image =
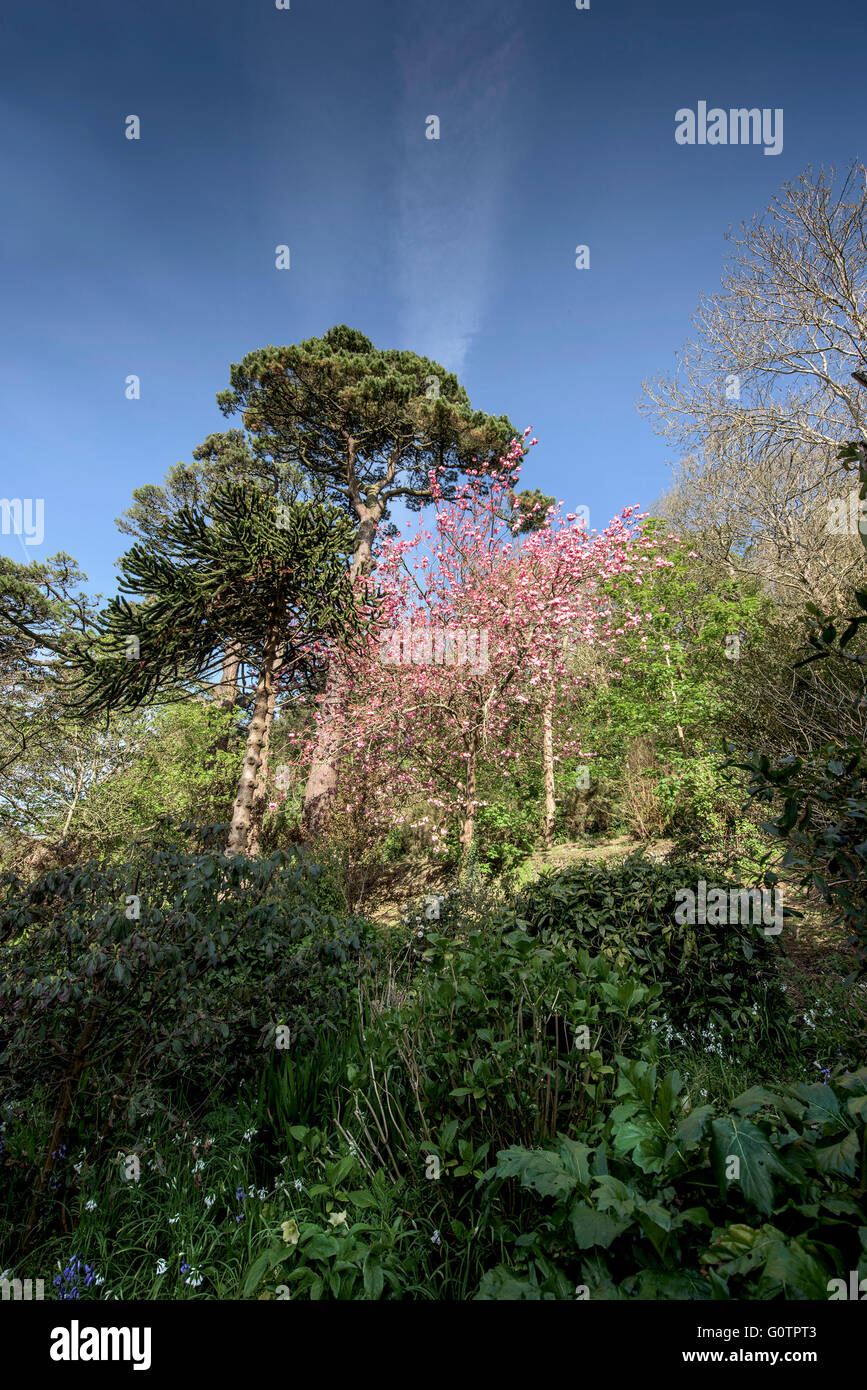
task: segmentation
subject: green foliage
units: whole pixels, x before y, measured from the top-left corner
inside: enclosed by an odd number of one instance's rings
[[[455,376],[433,361],[406,350],[378,350],[364,334],[340,324],[319,337],[285,347],[270,346],[250,353],[230,370],[230,388],[218,394],[217,401],[226,417],[241,411],[245,427],[255,435],[257,446],[273,458],[303,458],[312,482],[324,488],[330,500],[345,504],[359,494],[369,506],[383,505],[382,518],[388,517],[388,504],[396,497],[416,511],[429,496],[431,467],[443,467],[440,483],[446,495],[452,495],[459,473],[478,461],[494,472],[516,430],[505,416],[494,417],[472,409],[466,392]],[[353,439],[351,457],[346,446]]]
[[[747,650],[758,640],[770,606],[757,581],[713,575],[701,559],[682,546],[669,546],[664,552],[667,563],[647,579],[643,590],[648,620],[640,629],[628,629],[619,637],[608,679],[597,684],[580,704],[584,749],[589,758],[598,820],[604,807],[603,827],[610,822],[644,838],[671,834],[686,848],[718,848],[721,833],[728,839],[738,815],[722,772],[723,729],[737,721],[737,665],[731,638]],[[648,536],[664,535],[663,523],[651,520],[645,525]],[[617,584],[612,585],[612,600],[617,605]]]
[[[617,865],[584,862],[568,869],[547,873],[525,889],[505,916],[547,947],[568,943],[572,947],[601,953],[619,969],[662,987],[667,1017],[667,1033],[688,1041],[707,1036],[734,1040],[742,1050],[759,1042],[787,1049],[790,1015],[773,968],[774,949],[760,927],[746,924],[680,926],[675,920],[678,890],[695,886],[704,877],[709,887],[718,886],[708,872],[695,864],[658,864],[636,854]]]
[[[79,589],[85,578],[71,558],[62,553],[47,560],[24,565],[0,556],[0,764],[4,773],[0,789],[0,818],[6,835],[58,840],[66,835],[75,810],[83,796],[116,768],[119,758],[103,730],[84,727],[68,707],[56,677],[60,665],[88,629],[95,615],[95,602]]]
[[[89,1152],[100,1147],[110,1130],[116,1140],[134,1132],[140,1115],[175,1104],[179,1097],[228,1096],[259,1077],[263,1055],[281,1044],[303,1053],[329,1034],[339,1037],[357,1013],[357,985],[376,953],[370,927],[361,919],[335,916],[335,891],[315,864],[293,853],[255,861],[211,852],[192,856],[169,848],[143,851],[136,863],[122,866],[95,863],[49,872],[28,886],[8,874],[2,882],[4,906],[0,915],[0,1064],[4,1095],[13,1103],[23,1101],[34,1088],[43,1087],[55,1115],[54,1148],[65,1134],[79,1134]]]
[[[335,887],[301,857],[251,861],[200,855],[183,880],[176,861],[166,860],[162,908],[174,939],[191,913],[209,924],[212,944],[230,920],[243,921],[249,941],[240,964],[236,942],[216,950],[202,1011],[231,1025],[199,1058],[183,1013],[178,1019],[186,1084],[178,1087],[173,1060],[140,1054],[155,1084],[112,1124],[110,1148],[83,1144],[75,1177],[55,1162],[56,1193],[79,1221],[73,1237],[42,1227],[43,1249],[64,1262],[80,1252],[119,1297],[371,1300],[407,1298],[560,1299],[827,1297],[827,1281],[863,1265],[866,1072],[836,1073],[829,1083],[759,1084],[718,1104],[702,1103],[678,1071],[659,1072],[659,1041],[671,993],[662,930],[642,934],[642,921],[657,921],[651,866],[633,862],[603,876],[567,913],[545,883],[539,901],[540,922],[525,930],[488,886],[437,897],[438,921],[418,909],[389,962],[369,950],[359,925],[357,950],[349,950],[334,915]],[[46,1144],[59,1076],[43,1058],[28,1093],[7,1104],[8,1213],[21,1204]],[[215,1088],[230,1102],[233,1058],[259,1089],[249,1088],[238,1115],[179,1130],[177,1114]],[[61,918],[71,913],[61,875],[35,908],[7,917],[16,940],[50,977],[52,961],[36,953],[49,899]],[[286,1004],[314,1027],[286,1051],[273,1047],[273,1025]],[[85,1125],[119,1082],[105,1070],[103,1090],[84,1080],[74,1113]],[[114,1003],[126,1038],[141,1022],[135,976]],[[114,1162],[119,1143],[142,1160],[142,1181],[123,1182]],[[81,922],[98,921],[86,868],[76,898]],[[166,979],[182,1009],[189,1009],[199,985]],[[263,1037],[251,1033],[247,1014],[262,1002]],[[172,1158],[168,1129],[189,1154],[185,1167]],[[87,1134],[70,1122],[70,1153]],[[164,1015],[156,1009],[147,1029],[160,1036]],[[332,960],[328,947],[338,938],[348,958]],[[30,1060],[48,1049],[30,1032]],[[60,1010],[46,991],[50,1028]]]
[[[533,800],[515,799],[482,806],[479,810],[476,830],[479,862],[490,873],[509,878],[534,849],[538,823],[537,808]]]
[[[512,506],[514,532],[520,535],[537,531],[547,524],[547,509],[556,507],[556,498],[548,495],[537,489],[525,489],[515,495]]]
[[[832,1084],[787,1086],[775,1094],[756,1086],[734,1100],[730,1113],[716,1117],[710,1104],[683,1114],[681,1076],[675,1071],[659,1078],[653,1064],[620,1059],[617,1099],[602,1137],[588,1143],[560,1134],[556,1146],[533,1150],[517,1146],[501,1151],[483,1179],[494,1199],[513,1183],[525,1197],[500,1230],[511,1229],[510,1256],[485,1274],[477,1296],[482,1299],[651,1299],[828,1298],[830,1279],[867,1271],[865,1168],[867,1156],[867,1070],[836,1077]]]
[[[458,1147],[462,1139],[472,1153],[520,1134],[529,1143],[597,1110],[610,1089],[613,1056],[625,1047],[638,1049],[650,1036],[660,988],[621,976],[604,957],[593,957],[565,941],[543,947],[522,929],[500,932],[487,927],[449,933],[427,931],[419,970],[414,974],[412,994],[401,1007],[382,1016],[377,1054],[406,1110],[416,1110],[415,1130],[429,1137],[428,1149],[448,1167],[467,1162]]]
[[[329,637],[356,638],[363,624],[346,571],[352,526],[337,510],[313,502],[284,504],[279,513],[272,499],[252,485],[225,483],[210,492],[207,510],[183,508],[162,525],[160,550],[135,544],[122,561],[121,591],[100,617],[97,642],[79,647],[73,667],[76,702],[82,713],[187,697],[190,683],[209,674],[217,658],[231,647],[239,658],[259,665],[269,645],[293,676],[307,644]],[[127,593],[142,599],[130,604]]]
[[[163,485],[148,484],[133,490],[133,504],[116,523],[120,531],[144,542],[153,552],[165,551],[165,525],[183,508],[208,510],[211,494],[225,484],[244,482],[282,502],[291,503],[310,495],[310,485],[300,468],[284,459],[271,458],[259,440],[247,438],[242,430],[232,429],[212,434],[192,452],[193,463],[177,463],[168,470]]]
[[[214,700],[195,700],[148,711],[119,711],[109,717],[106,740],[116,754],[110,775],[90,789],[77,808],[71,827],[81,861],[93,856],[128,860],[130,845],[164,838],[173,833],[179,849],[188,842],[178,827],[195,822],[213,827],[228,822],[237,784],[243,737],[236,712],[220,709]]]
[[[357,1188],[360,1164],[351,1153],[331,1160],[319,1156],[317,1180],[310,1185],[303,1203],[308,1210],[307,1219],[293,1217],[280,1223],[280,1233],[249,1267],[241,1289],[241,1297],[252,1297],[261,1289],[260,1297],[348,1300],[377,1300],[415,1291],[418,1240],[399,1210],[389,1222],[396,1204],[381,1171],[363,1187]],[[304,1126],[293,1126],[293,1138],[306,1148],[315,1162],[322,1147],[321,1134]]]
[[[346,1069],[361,1053],[357,1019],[348,1019],[341,1029],[321,1029],[305,1048],[275,1050],[267,1055],[260,1080],[256,1123],[270,1126],[277,1143],[285,1143],[293,1128],[303,1122],[310,1126],[329,1127],[340,1110],[340,1088],[345,1079]]]
[[[771,806],[776,813],[763,827],[786,845],[781,868],[794,871],[804,886],[818,891],[850,933],[850,942],[861,973],[867,968],[867,751],[861,743],[850,742],[842,746],[828,745],[811,756],[782,758],[773,762],[763,754],[753,754],[733,765],[749,772],[747,791],[752,800],[764,807]]]

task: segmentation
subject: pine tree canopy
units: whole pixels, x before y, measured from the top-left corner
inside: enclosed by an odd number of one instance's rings
[[[314,502],[277,503],[261,490],[248,484],[224,483],[213,489],[206,507],[183,507],[162,525],[158,549],[135,544],[121,562],[122,581],[117,595],[99,617],[97,641],[76,654],[75,699],[83,713],[188,697],[191,685],[205,678],[230,643],[243,661],[257,665],[266,643],[275,642],[284,667],[310,657],[315,644],[331,640],[356,641],[364,622],[347,575],[353,526],[337,509]]]
[[[416,511],[429,497],[429,469],[442,466],[441,486],[447,497],[454,488],[460,471],[483,463],[492,474],[516,431],[506,416],[494,417],[472,408],[467,394],[455,375],[433,361],[409,351],[377,349],[365,335],[344,325],[297,345],[259,349],[231,367],[231,387],[217,395],[218,402],[226,417],[242,410],[244,425],[269,457],[299,466],[311,478],[323,479],[333,500],[378,498],[387,504],[398,497]]]

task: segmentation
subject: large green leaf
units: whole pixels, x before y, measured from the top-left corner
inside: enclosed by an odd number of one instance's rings
[[[253,1264],[244,1283],[242,1291],[242,1297],[247,1298],[251,1296],[266,1274],[289,1258],[289,1251],[283,1246],[270,1249],[262,1253]]]
[[[747,1120],[732,1117],[714,1120],[712,1124],[712,1137],[710,1154],[713,1171],[722,1192],[739,1187],[745,1199],[767,1216],[773,1211],[774,1193],[772,1179],[774,1175],[788,1176],[788,1171],[765,1136]],[[726,1175],[727,1162],[732,1156],[739,1160],[739,1175],[737,1179],[729,1179]]]
[[[675,1148],[682,1151],[694,1148],[704,1139],[708,1131],[710,1120],[713,1114],[713,1106],[708,1104],[692,1110],[681,1120],[676,1129],[674,1138],[668,1152],[673,1153]]]
[[[575,1202],[570,1211],[570,1221],[577,1245],[582,1250],[597,1246],[607,1248],[617,1236],[628,1228],[628,1221],[618,1222],[604,1212],[599,1212],[584,1202]]]
[[[833,1173],[852,1177],[856,1175],[860,1146],[858,1132],[854,1128],[834,1143],[815,1149],[815,1160],[818,1167],[823,1173]]]
[[[790,1241],[777,1241],[773,1243],[763,1270],[765,1278],[777,1281],[789,1290],[794,1290],[809,1299],[826,1300],[828,1296],[828,1273],[804,1248],[797,1238]]]
[[[522,1186],[536,1191],[545,1196],[562,1197],[569,1195],[577,1185],[578,1179],[565,1171],[562,1161],[558,1155],[544,1150],[531,1150],[515,1147],[497,1153],[496,1175],[500,1177],[518,1177]]]
[[[831,1087],[818,1083],[809,1084],[801,1083],[791,1088],[796,1096],[807,1104],[807,1109],[803,1119],[805,1124],[826,1123],[839,1122],[841,1117],[840,1102]]]

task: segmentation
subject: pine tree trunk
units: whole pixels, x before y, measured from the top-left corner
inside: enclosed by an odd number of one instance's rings
[[[255,696],[252,716],[248,731],[245,756],[233,809],[226,852],[228,856],[249,853],[254,799],[268,723],[268,709],[275,686],[277,635],[274,629],[266,644]]]
[[[267,790],[267,779],[266,772],[271,733],[276,706],[279,680],[280,662],[275,660],[271,690],[266,711],[265,728],[262,741],[259,767],[254,791],[247,853],[251,856],[257,856],[260,851],[261,834],[266,804]]]
[[[227,709],[232,708],[238,697],[238,678],[240,663],[240,657],[236,647],[229,645],[226,650],[223,659],[221,681],[214,689],[214,699],[218,704]]]
[[[554,699],[553,690],[547,695],[543,709],[543,762],[545,801],[544,844],[548,848],[552,841],[556,809],[554,771],[553,740],[553,709]]]

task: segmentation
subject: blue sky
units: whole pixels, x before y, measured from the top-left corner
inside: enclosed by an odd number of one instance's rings
[[[45,498],[45,543],[25,548],[17,536],[0,536],[1,551],[19,560],[68,551],[88,574],[92,591],[115,592],[114,562],[128,544],[113,525],[138,485],[157,481],[213,430],[229,427],[214,403],[233,363],[258,346],[301,341],[345,321],[384,347],[412,348],[458,371],[475,405],[538,435],[523,480],[589,512],[596,528],[626,504],[650,504],[667,483],[666,448],[634,408],[644,377],[670,370],[700,296],[718,288],[727,230],[764,208],[777,187],[809,164],[842,166],[863,153],[866,95],[856,58],[867,24],[848,0],[737,0],[706,7],[689,0],[593,0],[587,12],[564,0],[295,0],[283,11],[270,0],[149,0],[146,4],[18,2],[5,6],[0,93],[0,168],[5,196],[2,229],[2,497]],[[708,106],[784,109],[784,150],[770,157],[759,147],[677,145],[675,110]],[[291,270],[275,269],[276,245],[290,245]],[[123,135],[130,113],[141,117],[140,141]],[[576,245],[590,246],[590,269],[575,269]],[[141,399],[124,397],[129,373],[141,378]],[[440,140],[425,139],[426,116],[440,117]]]

